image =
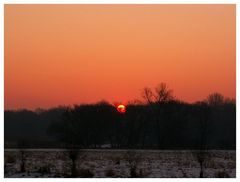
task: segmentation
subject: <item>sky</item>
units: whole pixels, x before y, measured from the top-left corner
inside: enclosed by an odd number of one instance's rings
[[[156,87],[159,83],[164,82],[173,90],[173,94],[179,99],[190,103],[205,99],[210,93],[218,92],[227,97],[236,98],[236,17],[235,5],[94,5],[13,5],[4,5],[4,109],[25,109],[48,108],[60,105],[69,105],[85,103],[94,103],[104,99],[110,103],[119,102],[125,103],[135,99],[141,99],[141,92],[144,87]]]

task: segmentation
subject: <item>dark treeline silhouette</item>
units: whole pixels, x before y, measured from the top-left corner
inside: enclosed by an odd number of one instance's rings
[[[12,148],[17,147],[20,142],[24,141],[26,145],[31,148],[42,148],[46,147],[55,148],[104,148],[151,149],[198,149],[202,150],[215,149],[235,149],[236,145],[236,104],[234,100],[224,98],[221,94],[217,93],[210,94],[205,100],[191,104],[180,101],[175,98],[166,84],[162,83],[154,89],[144,88],[142,95],[145,101],[141,103],[134,103],[127,105],[125,114],[119,113],[114,106],[106,102],[101,102],[94,104],[76,105],[72,107],[60,107],[47,110],[38,110],[34,112],[26,110],[12,111],[5,111],[5,147]]]

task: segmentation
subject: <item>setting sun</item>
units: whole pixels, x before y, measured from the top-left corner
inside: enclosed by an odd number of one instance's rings
[[[119,113],[125,113],[126,112],[126,108],[125,105],[121,104],[117,106],[117,109]]]

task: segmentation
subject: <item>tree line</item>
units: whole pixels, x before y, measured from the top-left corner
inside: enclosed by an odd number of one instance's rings
[[[204,100],[190,104],[179,100],[174,97],[173,92],[165,83],[161,83],[156,88],[152,89],[147,87],[142,90],[142,101],[134,102],[127,105],[126,110],[124,114],[117,111],[115,106],[104,101],[93,104],[88,104],[76,105],[72,107],[60,107],[47,110],[38,110],[34,112],[26,110],[16,111],[5,111],[5,147],[15,147],[20,140],[25,142],[30,147],[35,147],[92,148],[153,149],[235,149],[236,145],[236,104],[235,100],[226,98],[218,93],[212,93]]]

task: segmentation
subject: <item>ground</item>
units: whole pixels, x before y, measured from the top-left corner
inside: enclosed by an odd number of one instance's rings
[[[169,178],[182,177],[199,177],[200,167],[196,157],[196,151],[178,150],[117,150],[104,149],[100,150],[81,150],[77,151],[76,170],[76,177],[144,177],[161,178],[165,177]],[[23,150],[11,149],[5,149],[4,166],[4,173],[6,178],[15,177],[19,178],[24,177],[71,177],[71,169],[72,163],[69,157],[69,150],[53,149],[27,149]],[[204,177],[236,177],[236,152],[231,150],[213,150],[208,152],[204,165]],[[23,154],[25,163],[25,172],[21,172],[21,154]]]

